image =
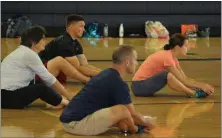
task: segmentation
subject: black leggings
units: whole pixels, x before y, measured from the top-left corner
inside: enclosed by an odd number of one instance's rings
[[[26,106],[27,106],[37,99],[39,98],[49,104],[56,106],[60,104],[62,100],[62,98],[60,94],[59,94],[51,88],[45,85],[46,84],[38,83],[40,84],[36,84],[30,85],[26,87],[12,91],[10,91],[2,89],[1,92],[1,107],[7,109],[22,109]]]

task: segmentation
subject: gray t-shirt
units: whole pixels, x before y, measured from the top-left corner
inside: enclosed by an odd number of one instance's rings
[[[36,73],[43,81],[44,81],[46,85],[50,86],[55,83],[56,79],[52,74],[48,72],[48,71],[43,64],[38,55],[38,54],[26,46],[20,45],[20,46],[6,57],[1,64],[1,89],[10,90],[12,91],[18,89],[28,86],[30,82],[34,79]]]

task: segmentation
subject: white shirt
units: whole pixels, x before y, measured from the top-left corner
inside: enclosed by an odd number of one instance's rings
[[[46,85],[50,86],[55,83],[56,79],[52,74],[48,72],[48,71],[43,64],[37,53],[25,46],[21,45],[20,46],[6,57],[1,64],[1,89],[10,90],[12,91],[18,89],[28,86],[31,80],[33,80],[36,73],[46,84]]]

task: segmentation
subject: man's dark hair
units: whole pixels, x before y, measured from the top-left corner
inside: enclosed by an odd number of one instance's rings
[[[84,21],[84,18],[80,15],[75,14],[71,14],[67,16],[66,19],[66,27],[67,27],[73,22]]]
[[[21,35],[21,40],[20,44],[28,47],[31,48],[32,44],[35,43],[37,44],[44,36],[46,33],[45,29],[43,27],[39,26],[35,26],[33,27],[27,28]]]

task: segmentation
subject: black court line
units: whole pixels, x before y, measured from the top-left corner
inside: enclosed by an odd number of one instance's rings
[[[177,59],[180,61],[221,61],[221,58],[206,58],[204,59]],[[99,59],[101,60],[87,60],[90,62],[109,62],[113,60],[103,60]],[[137,59],[137,61],[143,61],[146,59]]]
[[[128,83],[132,83],[134,81],[130,80],[124,80],[124,82]],[[219,85],[214,85],[214,87],[222,87]]]
[[[175,100],[171,102],[169,102],[159,103],[161,102],[155,103],[156,102],[152,103],[133,103],[133,105],[148,105],[161,104],[188,104],[191,102],[187,102],[179,101],[177,102],[175,101],[179,99],[175,99]],[[198,101],[194,103],[198,104],[209,103],[221,103],[221,101],[212,101],[214,102],[200,101],[201,102]]]

